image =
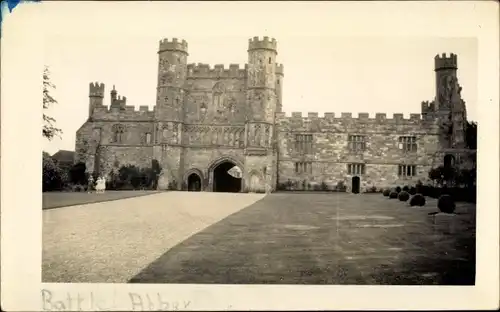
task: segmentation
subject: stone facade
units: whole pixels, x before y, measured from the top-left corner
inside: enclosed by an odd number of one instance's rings
[[[149,167],[153,159],[158,160],[163,170],[159,182],[159,188],[185,189],[189,174],[196,174],[200,178],[202,190],[212,191],[214,183],[214,170],[220,163],[231,162],[242,170],[242,191],[273,191],[280,182],[295,181],[335,185],[342,180],[349,189],[353,176],[359,176],[361,188],[412,184],[419,180],[426,180],[428,169],[442,163],[444,154],[453,154],[456,161],[467,158],[459,156],[471,152],[465,148],[464,137],[466,118],[465,104],[460,95],[461,88],[457,81],[457,58],[454,54],[435,57],[436,80],[438,93],[434,101],[421,103],[421,114],[411,114],[410,119],[404,119],[402,114],[394,114],[390,119],[384,114],[377,114],[373,119],[363,112],[354,117],[349,112],[337,117],[331,112],[323,115],[294,113],[289,116],[282,112],[283,65],[276,63],[277,44],[275,39],[254,37],[248,41],[248,63],[242,68],[234,64],[225,69],[223,65],[187,64],[187,43],[176,39],[160,41],[157,94],[155,108],[129,106],[113,87],[110,107],[102,105],[105,92],[104,84],[90,83],[89,119],[77,131],[75,162],[85,162],[89,171],[107,174],[115,167],[127,164]]]

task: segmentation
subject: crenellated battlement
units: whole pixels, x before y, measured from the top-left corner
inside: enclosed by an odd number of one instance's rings
[[[264,36],[262,40],[258,37],[254,37],[250,39],[249,40],[249,46],[248,51],[259,49],[264,49],[276,51],[277,49],[277,43],[275,39]]]
[[[458,68],[457,59],[457,55],[452,53],[450,53],[450,57],[449,55],[448,57],[446,53],[442,53],[441,57],[439,54],[435,56],[435,71],[445,69],[456,69]]]
[[[184,40],[180,40],[177,38],[173,38],[170,42],[168,39],[164,39],[160,40],[159,45],[159,53],[165,51],[178,51],[183,52],[187,54],[188,52],[188,43]]]
[[[435,104],[432,100],[432,102],[427,101],[423,101],[422,103],[421,101],[421,113],[424,114],[431,113],[435,111]]]
[[[217,64],[212,68],[209,64],[205,64],[201,63],[195,64],[187,64],[187,77],[190,78],[243,78],[245,77],[248,66],[249,65],[245,64],[244,68],[240,68],[240,64],[230,64],[229,68],[225,68],[225,65],[221,64]]]
[[[92,97],[99,97],[103,98],[104,97],[105,85],[102,83],[94,82],[96,83],[92,82],[89,85],[89,96]]]
[[[357,117],[353,117],[353,114],[349,112],[342,112],[339,118],[334,112],[325,112],[322,116],[317,112],[308,112],[307,116],[303,116],[302,112],[291,112],[291,114],[287,114],[286,112],[279,112],[275,114],[277,122],[294,122],[298,121],[305,122],[313,120],[321,120],[328,123],[343,122],[379,123],[386,124],[410,124],[415,125],[423,122],[428,123],[429,119],[422,118],[422,114],[414,113],[410,114],[409,118],[405,118],[403,113],[394,113],[391,118],[387,118],[387,113],[376,113],[374,117],[370,117],[370,113],[358,113]]]
[[[150,108],[149,106],[143,105],[137,107],[132,105],[116,106],[111,106],[99,105],[94,108],[92,116],[93,120],[121,120],[125,121],[130,120],[132,121],[137,120],[153,120],[155,115],[156,106]]]
[[[283,64],[276,64],[276,69],[275,71],[277,75],[284,75],[284,68]]]

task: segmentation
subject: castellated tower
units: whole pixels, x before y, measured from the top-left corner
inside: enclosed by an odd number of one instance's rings
[[[183,117],[184,85],[186,80],[187,66],[188,46],[186,41],[173,38],[172,42],[166,39],[160,41],[158,56],[159,55],[157,94],[156,107],[157,105],[157,118],[161,120],[182,121]]]
[[[181,138],[182,138],[182,124],[184,120],[184,98],[185,92],[184,88],[187,72],[188,45],[186,41],[174,38],[170,41],[166,39],[160,41],[158,54],[159,56],[158,75],[157,94],[155,114],[156,121],[153,139],[155,144],[153,151],[153,157],[159,160],[163,167],[163,171],[160,177],[159,184],[161,188],[165,188],[169,185],[179,189],[182,182],[180,178],[182,169],[183,153]]]
[[[93,114],[95,108],[103,105],[104,93],[104,89],[105,87],[103,83],[98,84],[100,83],[95,82],[95,83],[91,82],[89,86],[89,118],[91,118]]]
[[[461,97],[461,87],[458,82],[457,73],[458,66],[457,61],[457,55],[452,53],[448,56],[444,53],[441,55],[435,55],[435,62],[436,86],[436,95],[434,103],[434,110],[435,116],[441,120],[443,135],[444,138],[443,143],[445,148],[465,148],[465,131],[467,118],[465,104]]]
[[[247,109],[251,112],[247,116],[247,123],[246,128],[247,137],[246,152],[247,174],[248,180],[246,184],[250,190],[258,185],[261,187],[272,188],[274,187],[275,174],[274,169],[276,160],[273,154],[274,128],[274,118],[277,107],[277,78],[276,69],[277,45],[276,40],[265,37],[262,39],[255,37],[249,40],[248,55],[247,88]],[[252,174],[253,169],[257,174]],[[260,181],[262,177],[265,181]]]

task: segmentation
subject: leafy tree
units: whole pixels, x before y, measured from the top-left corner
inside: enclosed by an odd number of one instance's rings
[[[42,178],[43,188],[42,186],[44,192],[49,191],[62,190],[68,180],[68,176],[66,171],[62,169],[57,165],[49,154],[43,151],[42,156]]]
[[[472,149],[477,149],[477,122],[472,121],[470,122],[467,121],[465,137],[466,144],[467,148]]]
[[[431,169],[428,174],[429,179],[430,179],[435,182],[439,185],[443,185],[445,181],[446,182],[453,184],[454,184],[458,176],[458,173],[456,169],[452,167],[440,166],[439,167]]]
[[[81,162],[74,164],[71,168],[69,172],[69,175],[71,183],[75,184],[86,185],[88,182],[88,175],[86,172],[86,167],[85,163]]]
[[[49,108],[53,104],[57,104],[57,101],[50,95],[50,91],[55,89],[55,85],[50,81],[50,74],[49,70],[47,66],[45,66],[43,74],[43,109],[45,110]],[[56,127],[55,124],[56,120],[43,112],[43,121],[44,121],[42,133],[43,137],[47,138],[48,140],[52,140],[55,136],[60,137],[62,133],[62,130]]]

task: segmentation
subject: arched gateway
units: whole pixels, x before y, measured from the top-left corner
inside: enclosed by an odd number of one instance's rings
[[[238,177],[231,175],[230,171],[233,167],[238,166],[241,172],[242,167],[240,163],[229,157],[223,157],[213,162],[209,169],[209,188],[214,192],[241,192],[243,188],[243,181],[242,177]]]

